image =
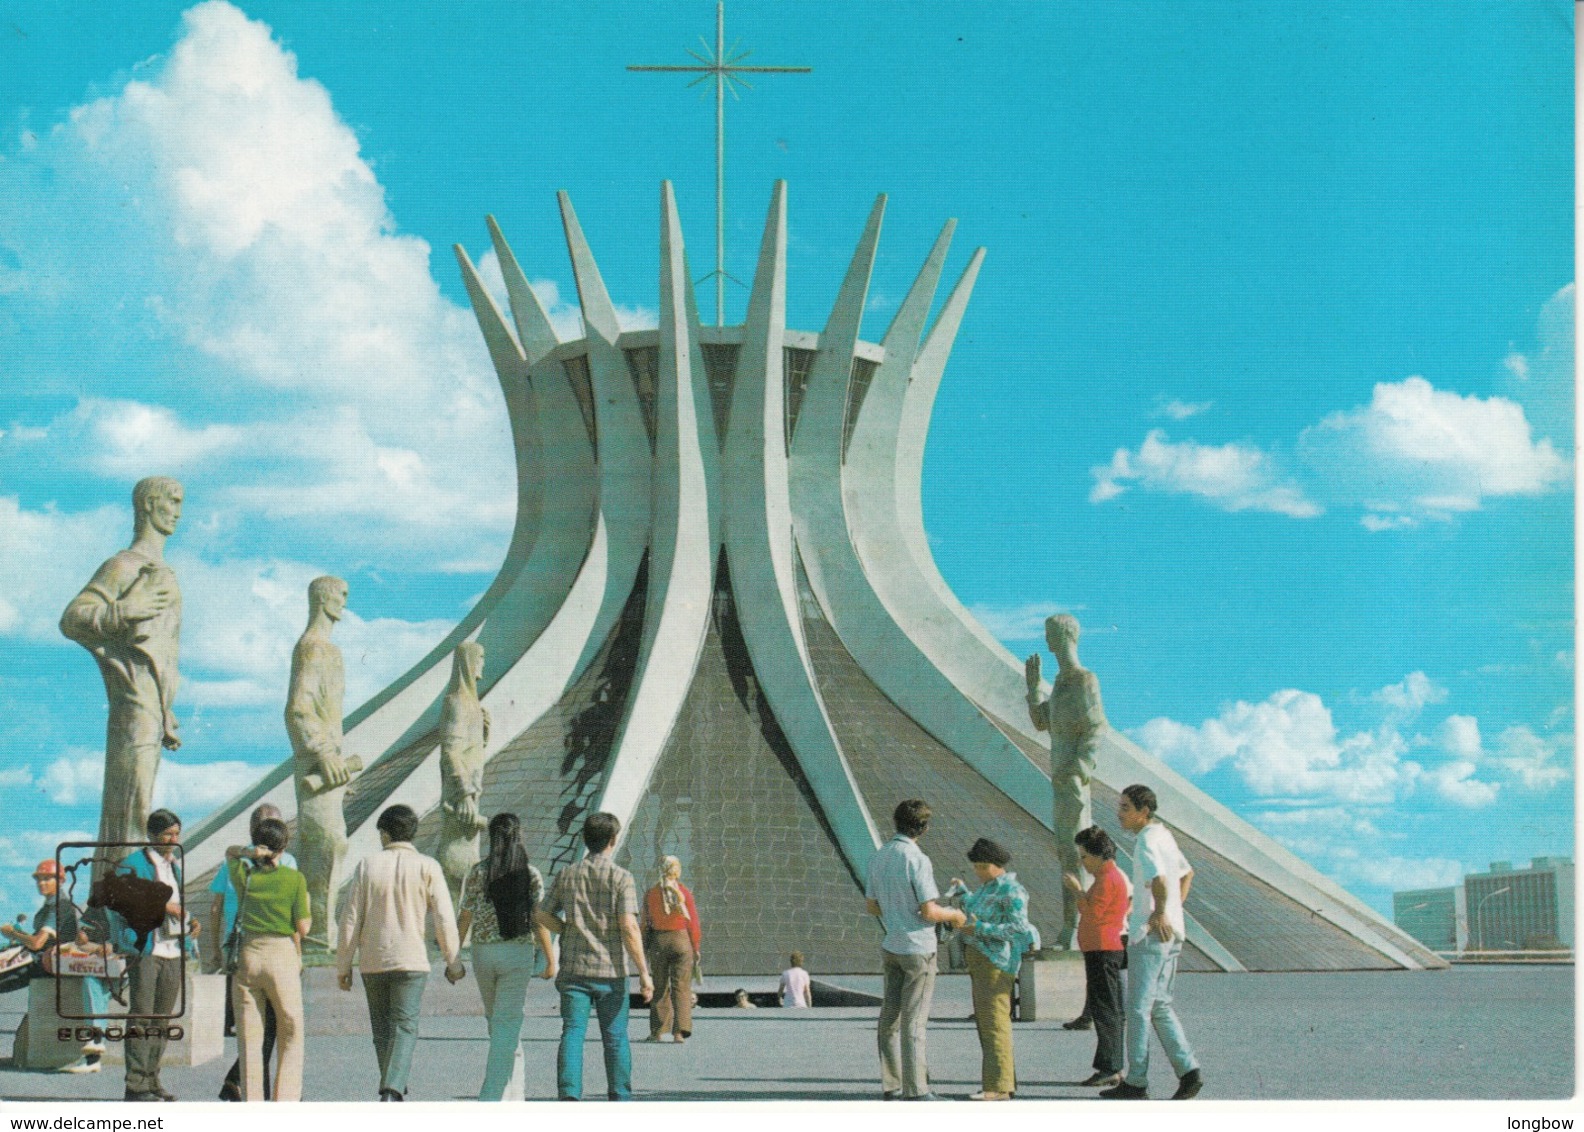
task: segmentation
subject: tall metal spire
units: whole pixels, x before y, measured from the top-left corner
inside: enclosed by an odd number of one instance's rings
[[[715,270],[703,279],[715,279],[716,301],[716,325],[724,325],[724,281],[729,278],[724,268],[724,96],[729,86],[734,98],[738,98],[737,84],[752,90],[751,84],[738,76],[745,73],[811,73],[812,68],[791,66],[745,66],[739,65],[752,51],[738,52],[736,43],[727,51],[724,41],[724,0],[717,0],[715,45],[712,53],[707,42],[699,37],[706,54],[687,50],[701,65],[656,65],[652,66],[630,65],[628,71],[695,73],[699,75],[689,86],[714,78],[716,110],[716,245]]]

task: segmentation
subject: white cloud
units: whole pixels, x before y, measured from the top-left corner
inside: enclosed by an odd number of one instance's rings
[[[1561,744],[1539,740],[1526,731],[1511,737],[1505,761],[1488,759],[1483,751],[1478,721],[1469,715],[1446,716],[1437,730],[1437,750],[1417,758],[1406,757],[1414,746],[1426,746],[1430,740],[1406,737],[1401,729],[1420,715],[1425,706],[1446,701],[1447,690],[1422,672],[1413,672],[1401,681],[1352,700],[1380,708],[1380,720],[1373,729],[1339,735],[1329,708],[1317,695],[1294,689],[1279,690],[1258,705],[1240,701],[1224,708],[1218,717],[1194,726],[1166,718],[1152,719],[1130,733],[1146,749],[1189,776],[1198,777],[1225,768],[1255,797],[1290,799],[1312,805],[1337,801],[1384,806],[1425,789],[1460,808],[1480,808],[1497,800],[1502,784],[1478,776],[1486,764],[1505,767],[1511,777],[1551,783],[1559,768],[1552,764]]]
[[[0,788],[31,785],[32,781],[31,767],[21,766],[0,770]]]
[[[190,825],[258,779],[267,768],[235,760],[196,764],[180,762],[168,755],[162,761],[156,781],[153,801],[155,806],[168,808],[181,815],[185,823]]]
[[[1418,670],[1403,678],[1402,682],[1384,687],[1370,694],[1369,700],[1386,706],[1403,719],[1414,717],[1425,705],[1446,701],[1448,690]]]
[[[1573,748],[1572,735],[1541,736],[1524,726],[1513,726],[1505,729],[1497,738],[1496,749],[1490,760],[1526,789],[1536,791],[1550,789],[1564,782],[1570,777]]]
[[[1407,858],[1399,856],[1363,856],[1357,859],[1342,863],[1339,874],[1344,883],[1350,882],[1393,891],[1451,887],[1460,883],[1464,874],[1464,867],[1460,862],[1444,858]]]
[[[499,561],[515,511],[512,445],[499,390],[471,313],[440,295],[427,242],[398,232],[373,172],[321,84],[297,74],[297,60],[230,4],[211,0],[184,13],[180,41],[119,89],[80,107],[0,168],[0,194],[13,206],[0,221],[0,236],[21,264],[8,277],[20,311],[43,321],[96,319],[97,335],[72,342],[75,384],[89,393],[76,412],[52,424],[42,454],[125,480],[152,472],[202,467],[203,480],[189,485],[189,513],[224,511],[223,522],[262,541],[309,541],[342,548],[346,556],[399,552],[415,570],[437,561]],[[137,351],[92,350],[100,340],[136,342]]]
[[[1253,812],[1249,816],[1250,821],[1301,856],[1318,861],[1341,853],[1343,857],[1352,856],[1360,843],[1373,846],[1381,843],[1386,835],[1370,819],[1351,808],[1333,805]]]
[[[1547,439],[1535,440],[1521,404],[1501,397],[1481,398],[1437,389],[1417,375],[1398,383],[1376,384],[1370,404],[1328,416],[1300,436],[1300,449],[1308,466],[1325,485],[1325,497],[1364,506],[1366,526],[1374,530],[1405,526],[1408,519],[1444,519],[1455,513],[1479,509],[1484,500],[1495,497],[1539,494],[1564,486],[1572,473],[1568,462]]]
[[[1156,756],[1191,775],[1202,775],[1227,763],[1254,795],[1341,799],[1356,802],[1388,802],[1411,788],[1422,767],[1402,758],[1408,744],[1391,727],[1339,738],[1330,711],[1316,694],[1285,688],[1258,705],[1240,701],[1224,709],[1220,716],[1195,727],[1162,718],[1150,720],[1131,734]]]
[[[1074,607],[1048,603],[1028,603],[1020,605],[1004,606],[977,604],[970,607],[969,611],[993,636],[1002,641],[1021,642],[1044,640],[1046,619],[1056,614],[1071,611]]]
[[[1499,784],[1483,781],[1474,777],[1478,770],[1476,762],[1466,759],[1455,759],[1424,772],[1422,781],[1432,790],[1446,800],[1461,807],[1473,809],[1489,805],[1496,800],[1500,789]]]
[[[1570,283],[1558,290],[1542,307],[1537,321],[1536,336],[1539,348],[1535,354],[1527,355],[1513,350],[1504,361],[1510,394],[1523,404],[1536,429],[1566,448],[1574,429],[1575,285]]]
[[[1185,402],[1177,399],[1173,399],[1160,406],[1158,412],[1174,420],[1180,421],[1206,412],[1213,408],[1214,402],[1210,401],[1200,402]]]
[[[217,424],[193,429],[182,424],[171,410],[130,401],[87,398],[79,402],[77,409],[60,423],[68,427],[57,431],[71,437],[81,446],[87,465],[106,477],[136,481],[155,466],[172,475],[181,475],[220,456],[237,457],[245,431],[234,426]]]
[[[307,587],[313,578],[332,571],[304,563],[276,560],[231,560],[216,566],[188,556],[172,556],[184,592],[183,665],[216,678],[198,682],[193,702],[217,706],[284,705],[292,652],[307,622]],[[449,632],[453,622],[437,620],[409,622],[391,618],[364,619],[356,611],[359,595],[354,585],[350,594],[348,611],[333,636],[343,651],[347,681],[345,709],[349,712],[414,663]]]
[[[169,558],[183,592],[182,679],[179,703],[212,707],[252,707],[284,704],[292,648],[307,622],[307,583],[333,567],[273,559],[229,558],[216,563],[182,550],[174,540]],[[15,601],[10,619],[0,619],[0,633],[70,647],[57,628],[59,615],[104,559],[128,542],[129,510],[110,507],[75,515],[23,509],[14,498],[0,497],[0,582]],[[451,629],[451,620],[410,622],[392,618],[365,619],[356,612],[358,596],[354,588],[351,607],[337,634],[346,656],[348,711],[362,702],[420,658]],[[49,780],[56,793],[74,794],[73,783],[63,766]]]
[[[1438,740],[1442,748],[1453,757],[1473,761],[1482,755],[1482,741],[1478,721],[1474,717],[1462,715],[1451,715],[1444,720],[1439,730]]]
[[[1136,484],[1148,490],[1195,495],[1227,511],[1257,510],[1308,519],[1321,513],[1321,508],[1304,496],[1302,489],[1281,474],[1271,456],[1252,445],[1234,444],[1207,446],[1192,441],[1173,443],[1161,429],[1151,430],[1137,451],[1117,449],[1109,464],[1090,469],[1096,482],[1089,499],[1096,504],[1115,497]]]
[[[177,754],[163,753],[155,782],[153,806],[174,809],[189,823],[195,821],[257,779],[268,768],[236,760],[221,760],[205,763],[184,762]],[[30,783],[52,803],[61,806],[98,806],[102,803],[105,763],[104,752],[71,748],[50,763],[40,775]]]
[[[79,748],[72,748],[50,763],[36,781],[36,785],[53,804],[64,806],[73,806],[100,803],[102,799],[105,758],[103,751],[90,751]]]
[[[1269,450],[1248,442],[1211,446],[1192,441],[1172,442],[1159,428],[1150,432],[1137,450],[1117,449],[1108,464],[1092,467],[1091,503],[1105,503],[1135,486],[1150,491],[1195,495],[1226,511],[1256,510],[1309,519],[1329,507],[1357,507],[1361,526],[1372,532],[1405,531],[1481,509],[1489,499],[1538,495],[1565,489],[1571,483],[1574,388],[1574,284],[1568,283],[1543,305],[1537,324],[1538,353],[1531,355],[1512,349],[1502,361],[1511,397],[1466,395],[1436,388],[1421,375],[1375,385],[1370,403],[1330,414],[1298,435],[1299,467],[1283,472]],[[1182,421],[1209,409],[1213,404],[1172,401],[1159,405],[1155,413]]]
[[[0,837],[0,870],[26,870],[30,873],[43,860],[54,856],[58,846],[64,842],[96,840],[96,834],[77,829],[53,830],[12,831]],[[30,882],[28,888],[30,899],[37,900]]]
[[[104,507],[71,515],[50,509],[36,511],[23,508],[17,498],[0,495],[0,594],[0,634],[53,643],[66,643],[57,629],[61,613],[105,558],[131,540],[130,508]]]
[[[1444,858],[1409,858],[1390,851],[1394,835],[1352,809],[1337,805],[1251,813],[1250,821],[1279,842],[1309,860],[1343,885],[1382,889],[1390,891],[1451,886],[1460,883],[1464,870],[1460,862]]]

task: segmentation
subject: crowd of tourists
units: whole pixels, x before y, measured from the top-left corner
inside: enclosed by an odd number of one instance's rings
[[[640,897],[633,875],[613,860],[621,822],[608,812],[589,815],[581,831],[586,853],[547,883],[528,858],[517,815],[501,812],[488,821],[488,850],[466,875],[455,910],[441,864],[416,850],[419,816],[407,805],[391,805],[377,817],[381,849],[356,864],[339,907],[337,985],[351,992],[356,968],[367,1003],[382,1102],[405,1100],[430,962],[426,923],[452,984],[468,975],[460,956],[467,941],[490,1038],[478,1100],[502,1101],[519,1055],[524,1006],[532,979],[553,980],[559,995],[558,1099],[582,1099],[584,1041],[592,1014],[599,1025],[608,1099],[632,1099],[632,1065],[628,1034],[630,976],[650,1009],[648,1041],[683,1043],[691,1036],[703,933],[696,901],[674,855],[661,859],[656,883]],[[912,798],[893,811],[895,834],[870,860],[865,887],[867,910],[881,921],[883,989],[877,1032],[883,1100],[940,1100],[930,1085],[926,1046],[941,929],[955,930],[963,943],[981,1052],[981,1087],[969,1099],[1000,1102],[1017,1094],[1011,1007],[1023,957],[1041,946],[1009,849],[983,836],[966,853],[976,884],[953,878],[943,894],[919,842],[929,831],[931,809]],[[1202,1088],[1201,1071],[1171,1002],[1193,871],[1157,814],[1158,799],[1148,786],[1132,785],[1120,794],[1118,821],[1135,838],[1131,880],[1117,867],[1114,840],[1096,825],[1074,838],[1088,884],[1072,872],[1062,879],[1078,910],[1076,941],[1085,961],[1086,1005],[1064,1028],[1095,1031],[1094,1073],[1082,1083],[1109,1100],[1147,1098],[1151,1029],[1157,1036],[1179,1080],[1173,1099],[1192,1099]],[[277,808],[264,804],[250,816],[250,845],[229,847],[211,885],[213,922],[227,979],[227,1029],[235,1028],[238,1054],[219,1091],[221,1100],[300,1100],[305,1046],[301,945],[312,927],[307,886],[288,849],[289,831]],[[164,885],[169,902],[141,926],[113,907],[87,915],[57,894],[58,864],[42,861],[34,876],[44,902],[29,931],[6,924],[0,932],[37,957],[64,941],[129,956],[128,1020],[170,1018],[179,998],[184,953],[190,954],[200,926],[181,905],[180,818],[158,809],[147,818],[148,844],[121,863],[125,874]],[[159,1079],[167,1032],[159,1026],[127,1027],[125,1101],[174,1101]],[[811,1006],[811,982],[802,954],[793,951],[775,997],[784,1008]],[[103,1046],[90,1042],[68,1072],[97,1071]],[[105,980],[89,978],[92,1013],[106,1013],[110,993]],[[756,1005],[739,989],[738,1006]]]

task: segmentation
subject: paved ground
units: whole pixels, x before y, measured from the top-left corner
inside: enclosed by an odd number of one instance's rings
[[[1574,1091],[1574,973],[1571,967],[1463,967],[1444,972],[1244,975],[1185,974],[1179,978],[1178,1006],[1204,1067],[1207,1099],[1566,1098]],[[801,1011],[717,1009],[698,1013],[694,1039],[685,1046],[634,1044],[635,1091],[641,1100],[865,1100],[879,1092],[872,1007]],[[411,1100],[470,1100],[481,1074],[488,1039],[471,978],[453,989],[432,977],[411,1086]],[[377,1082],[361,992],[336,993],[320,971],[310,983],[306,1097],[310,1100],[374,1100]],[[1051,1021],[1014,1026],[1021,1099],[1051,1100],[1093,1097],[1076,1083],[1089,1073],[1093,1034],[1067,1032]],[[965,1095],[978,1087],[979,1055],[965,975],[940,977],[928,1046],[935,1085],[944,1094]],[[11,1100],[120,1099],[123,1078],[118,1067],[91,1076],[27,1073],[9,1067],[10,1046],[26,997],[13,993],[0,998],[0,1097]],[[530,993],[523,1041],[529,1099],[552,1098],[558,1021],[552,987],[536,981]],[[184,1100],[212,1100],[229,1059],[164,1073],[164,1084]],[[591,1039],[586,1056],[586,1088],[592,1097],[604,1094],[598,1042]],[[1175,1083],[1157,1048],[1150,1080],[1153,1095],[1168,1096]],[[710,989],[769,989],[772,981],[712,977]],[[833,981],[860,990],[878,990],[878,978],[844,977]],[[633,1017],[634,1040],[646,1034],[646,1021]]]

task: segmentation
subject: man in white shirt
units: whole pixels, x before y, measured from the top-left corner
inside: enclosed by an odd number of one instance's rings
[[[383,850],[358,862],[339,910],[339,943],[336,955],[340,989],[352,990],[354,956],[358,961],[367,1000],[372,1034],[381,1075],[380,1101],[404,1101],[416,1041],[421,1000],[430,967],[423,933],[426,915],[432,916],[447,978],[454,983],[465,975],[459,959],[460,942],[453,907],[440,863],[419,853],[412,843],[420,820],[411,807],[397,803],[382,812],[376,822]]]
[[[811,982],[809,974],[804,965],[804,958],[801,952],[795,951],[790,954],[790,967],[781,974],[779,989],[782,1006],[788,1008],[811,1008]]]
[[[1110,1099],[1148,1099],[1149,1027],[1154,1030],[1180,1082],[1172,1100],[1192,1099],[1203,1086],[1197,1060],[1172,1006],[1172,989],[1186,932],[1183,905],[1190,890],[1193,872],[1170,831],[1157,819],[1158,800],[1150,787],[1134,784],[1123,789],[1117,812],[1123,830],[1138,835],[1132,857],[1133,900],[1129,917],[1128,970],[1126,1005],[1127,1072],[1121,1084],[1101,1091],[1100,1096]]]

